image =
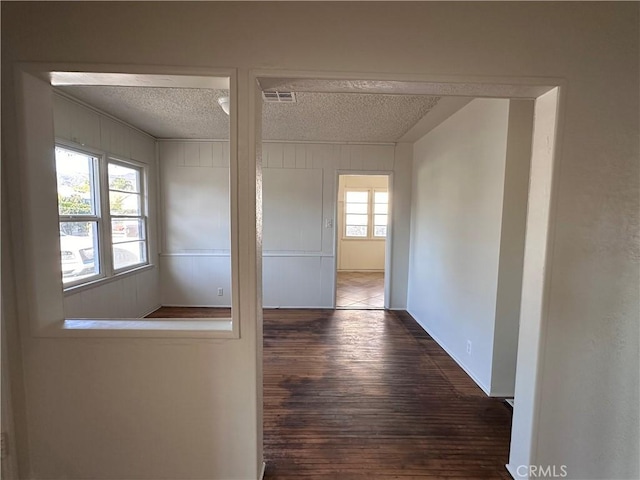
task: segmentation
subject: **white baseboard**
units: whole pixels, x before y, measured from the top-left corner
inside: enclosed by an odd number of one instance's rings
[[[154,307],[154,308],[150,310],[145,313],[144,313],[138,318],[144,318],[148,315],[154,312],[163,306],[159,304],[158,305]]]
[[[451,352],[443,342],[411,312],[408,309],[407,311],[428,335],[432,337],[440,347],[444,349],[445,351],[467,374],[483,391],[487,396],[492,396],[490,390],[483,382],[478,379],[475,375],[455,354]]]
[[[264,478],[265,473],[266,469],[266,463],[264,462],[262,462],[262,467],[261,472],[258,478],[258,480],[263,480]]]

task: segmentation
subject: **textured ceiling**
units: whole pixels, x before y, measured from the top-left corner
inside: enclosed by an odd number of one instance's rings
[[[180,88],[129,87],[103,86],[64,86],[57,89],[139,128],[157,138],[218,139],[226,139],[229,135],[229,118],[221,109],[217,102],[218,97],[229,95],[227,90]]]
[[[263,138],[268,140],[319,141],[395,142],[434,107],[440,98],[436,97],[409,95],[385,95],[342,93],[316,93],[300,92],[296,94],[297,103],[263,103]]]
[[[263,139],[268,140],[376,142],[396,142],[437,104],[439,97],[414,95],[347,93],[323,93],[297,92],[297,103],[263,103]],[[225,90],[177,88],[131,87],[109,86],[62,86],[57,89],[135,126],[157,138],[214,139],[227,139],[229,134],[229,119],[216,102],[218,98],[229,93]]]

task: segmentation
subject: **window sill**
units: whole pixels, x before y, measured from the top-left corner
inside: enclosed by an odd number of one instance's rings
[[[233,324],[231,318],[210,318],[179,320],[171,318],[153,319],[68,319],[43,331],[40,336],[49,337],[82,337],[105,338],[139,337],[148,338],[211,338],[230,339],[239,337],[233,329]]]

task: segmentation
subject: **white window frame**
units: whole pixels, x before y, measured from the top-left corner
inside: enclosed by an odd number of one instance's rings
[[[59,215],[59,224],[66,222],[97,222],[97,243],[99,272],[94,275],[88,276],[74,281],[63,283],[63,288],[65,292],[80,288],[94,283],[146,267],[150,265],[149,256],[148,221],[147,198],[148,170],[146,165],[132,160],[113,156],[106,152],[78,145],[72,142],[61,139],[55,139],[55,146],[95,158],[92,176],[92,183],[94,191],[94,197],[95,215]],[[108,169],[109,164],[117,165],[138,170],[140,174],[139,182],[140,208],[140,215],[133,216],[111,215],[109,194]],[[142,233],[144,245],[144,261],[116,269],[114,265],[113,253],[112,220],[114,218],[130,218],[141,219],[143,224]]]
[[[386,240],[388,233],[388,223],[389,213],[387,210],[387,235],[383,236],[375,236],[375,192],[384,192],[388,194],[388,188],[364,187],[345,187],[344,190],[343,206],[342,225],[342,239],[350,241],[357,240]],[[351,236],[347,235],[347,196],[348,192],[368,192],[367,221],[367,236]],[[387,199],[387,206],[389,205],[389,201]]]
[[[107,212],[109,218],[108,225],[109,233],[108,238],[111,248],[109,249],[110,261],[109,265],[112,275],[116,275],[140,268],[149,264],[148,218],[146,187],[148,182],[148,173],[145,165],[131,160],[126,160],[112,156],[108,156],[105,163],[106,173],[104,177],[105,181],[106,199],[107,206],[105,211]],[[135,192],[140,198],[140,215],[115,215],[110,212],[110,192],[120,190],[111,189],[108,182],[108,166],[111,164],[139,171],[139,192]],[[140,231],[142,238],[123,243],[130,243],[143,241],[144,245],[144,261],[131,265],[116,269],[113,257],[113,247],[117,244],[113,242],[112,221],[115,219],[135,219],[141,221],[141,227]]]
[[[101,168],[102,154],[91,149],[69,144],[69,142],[56,141],[55,147],[60,148],[81,154],[93,158],[91,169],[90,187],[92,191],[92,198],[94,214],[76,214],[58,215],[58,221],[60,228],[63,223],[88,222],[96,222],[97,235],[94,239],[94,263],[97,259],[98,265],[98,272],[92,275],[64,283],[64,290],[66,290],[99,280],[107,276],[105,270],[106,263],[105,261],[102,237],[105,226],[103,219],[103,206],[102,202],[103,198],[101,186]]]
[[[382,240],[386,239],[388,234],[389,220],[389,192],[387,188],[372,188],[371,195],[371,238],[375,239]],[[375,208],[376,204],[375,197],[376,193],[387,193],[387,202],[384,204],[387,206],[387,210],[385,214],[387,218],[385,236],[375,234],[375,226],[376,228],[375,219],[375,215],[383,215],[381,214],[377,214]]]

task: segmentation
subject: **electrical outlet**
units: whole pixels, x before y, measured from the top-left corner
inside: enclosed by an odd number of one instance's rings
[[[217,295],[219,296],[223,296],[223,288],[218,288],[217,291]]]
[[[471,355],[472,349],[472,343],[469,339],[467,342],[466,349],[466,351],[468,355]]]

